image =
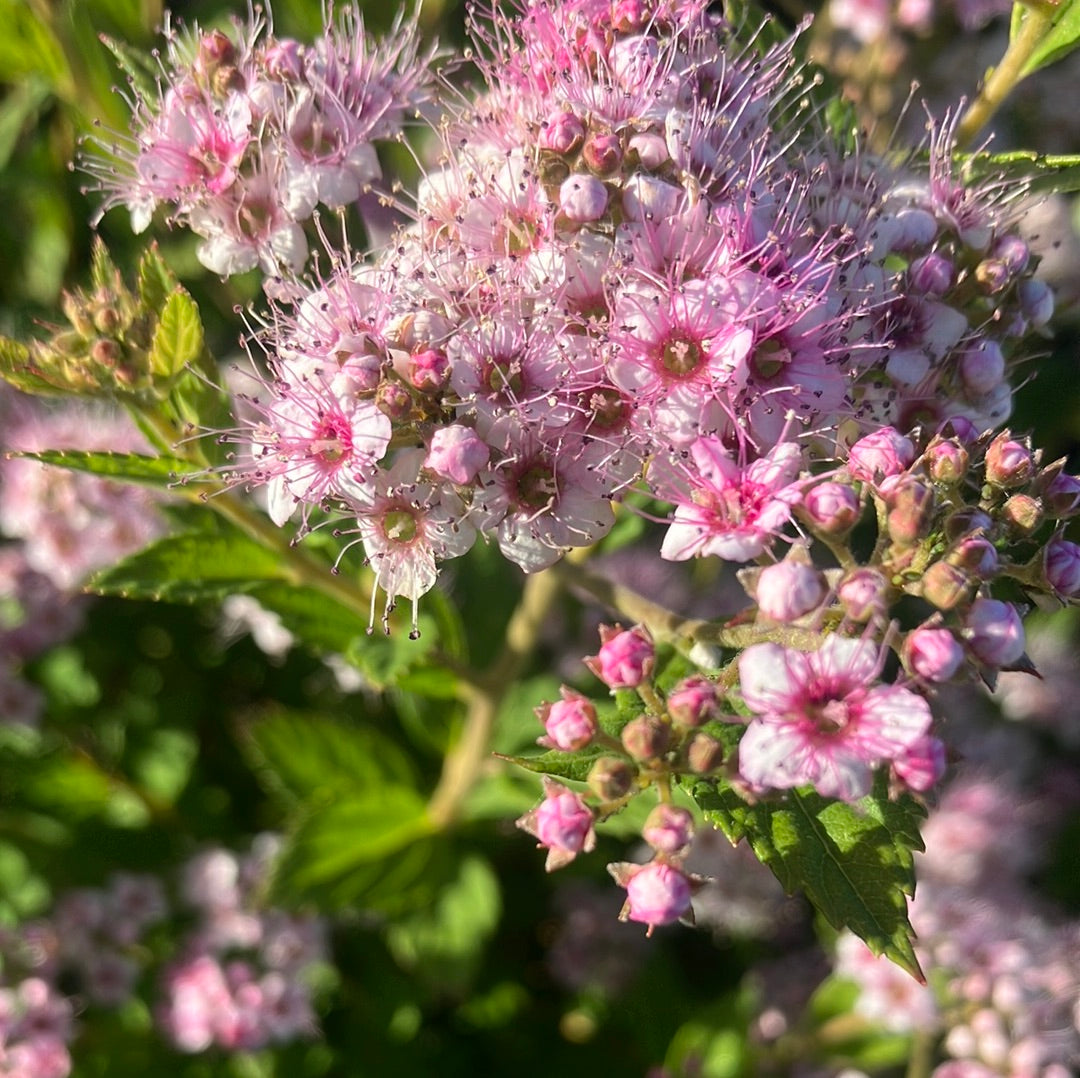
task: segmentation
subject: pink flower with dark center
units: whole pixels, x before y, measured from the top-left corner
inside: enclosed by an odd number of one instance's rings
[[[769,643],[750,646],[739,658],[740,685],[744,701],[755,714],[738,746],[740,775],[756,787],[782,789],[811,784],[822,795],[853,801],[869,793],[874,768],[903,754],[928,731],[932,716],[927,702],[907,687],[874,683],[880,672],[878,649],[871,641],[833,637],[828,637],[818,652],[806,653]]]
[[[688,464],[689,493],[658,492],[677,506],[660,552],[666,560],[685,560],[697,556],[710,555],[733,561],[747,561],[764,552],[788,522],[793,508],[801,499],[801,486],[796,482],[802,462],[801,450],[793,443],[781,443],[763,457],[743,467],[734,460],[719,438],[700,438],[689,448],[692,465]]]

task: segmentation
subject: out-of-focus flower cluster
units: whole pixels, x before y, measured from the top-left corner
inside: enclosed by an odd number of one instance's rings
[[[0,1072],[11,1078],[65,1078],[72,1066],[67,1046],[79,1036],[78,1018],[89,1008],[117,1008],[135,998],[147,1000],[161,1034],[180,1051],[196,1054],[214,1046],[228,1051],[249,1050],[315,1035],[312,972],[327,960],[324,923],[317,918],[270,908],[259,900],[279,845],[275,836],[264,835],[242,857],[219,847],[202,852],[181,868],[178,901],[169,901],[164,882],[153,876],[117,873],[104,889],[82,888],[60,895],[48,916],[5,930],[0,938],[3,972],[0,981]]]
[[[421,53],[416,28],[401,15],[388,37],[378,43],[367,34],[358,8],[343,5],[320,39],[309,45],[275,36],[261,13],[235,25],[233,34],[166,27],[167,43],[156,82],[131,79],[132,132],[94,139],[96,152],[84,161],[107,196],[102,210],[118,204],[128,207],[135,232],[146,229],[158,205],[166,206],[171,221],[191,228],[201,239],[197,256],[206,267],[225,276],[258,267],[268,274],[301,270],[309,250],[302,225],[320,204],[336,210],[353,204],[382,175],[374,142],[395,138],[429,92],[431,53]]]

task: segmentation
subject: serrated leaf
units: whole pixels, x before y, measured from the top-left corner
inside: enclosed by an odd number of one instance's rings
[[[287,838],[286,847],[276,869],[272,890],[276,900],[291,904],[312,900],[326,909],[352,903],[363,908],[376,908],[418,881],[433,853],[431,839],[433,832],[422,797],[413,789],[400,786],[387,786],[321,806],[304,817]],[[388,890],[386,882],[393,880],[393,887]]]
[[[1041,155],[1028,151],[1010,151],[996,154],[983,153],[970,155],[958,155],[956,159],[962,168],[965,181],[971,183],[982,181],[1002,182],[1010,180],[1036,193],[1069,193],[1080,191],[1080,155]]]
[[[149,356],[151,371],[160,378],[173,378],[199,357],[204,347],[204,334],[197,304],[186,291],[180,289],[172,292],[167,298],[154,331]]]
[[[246,731],[246,748],[257,770],[261,770],[271,786],[302,802],[314,804],[371,791],[384,785],[411,786],[415,781],[414,770],[407,756],[392,742],[371,728],[353,725],[317,715],[292,712],[281,712],[256,721]]]
[[[1064,57],[1076,49],[1080,38],[1080,0],[1063,0],[1053,10],[1050,27],[1033,50],[1022,70],[1021,77],[1026,77]],[[1011,40],[1015,39],[1026,19],[1031,17],[1030,11],[1024,10],[1016,18],[1016,9],[1025,7],[1016,3],[1011,28]],[[1042,10],[1049,10],[1050,4],[1042,6]]]
[[[35,460],[48,465],[92,474],[111,479],[161,488],[167,488],[174,485],[180,476],[197,473],[198,469],[182,459],[165,456],[154,457],[138,454],[68,450],[47,450],[38,452],[11,452],[10,457]]]
[[[163,309],[168,299],[179,287],[178,280],[161,256],[156,243],[145,249],[140,259],[137,276],[137,286],[140,303],[145,312],[155,314]]]
[[[177,602],[194,602],[221,598],[234,592],[246,592],[266,581],[288,579],[288,574],[276,554],[234,529],[219,534],[195,533],[168,536],[92,577],[86,586],[88,590],[99,594]]]
[[[99,237],[95,237],[92,248],[91,263],[91,281],[94,292],[113,293],[123,286],[122,278],[103,240]]]
[[[284,626],[305,644],[317,651],[344,654],[365,640],[366,622],[350,609],[320,593],[288,584],[275,582],[250,589],[250,593],[259,603],[279,616]]]
[[[747,805],[728,786],[699,781],[692,793],[706,818],[721,828],[733,843],[745,837],[760,860],[770,868],[788,893],[801,889],[834,928],[848,928],[865,941],[875,954],[883,954],[919,979],[923,977],[912,946],[913,933],[908,920],[906,897],[914,893],[913,852],[923,849],[918,828],[925,811],[909,797],[890,802],[879,782],[876,792],[853,804],[830,800],[810,790],[790,791],[782,801]]]
[[[44,376],[32,361],[28,348],[20,342],[0,336],[0,376],[9,384],[24,392],[37,395],[55,395],[64,392]]]
[[[149,57],[140,51],[132,48],[107,35],[101,34],[100,40],[113,56],[117,64],[128,78],[133,88],[139,96],[152,100],[160,96],[156,81],[156,70]]]

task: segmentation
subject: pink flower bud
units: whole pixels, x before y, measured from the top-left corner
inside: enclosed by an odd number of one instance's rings
[[[1043,501],[1048,511],[1057,519],[1068,519],[1080,512],[1080,478],[1061,471],[1048,483],[1043,493]]]
[[[1067,540],[1056,539],[1047,544],[1044,555],[1044,568],[1046,580],[1050,587],[1063,599],[1080,599],[1080,546]]]
[[[687,765],[691,772],[698,775],[710,774],[722,765],[724,758],[724,751],[722,743],[717,739],[702,731],[697,731],[685,748],[685,754]]]
[[[878,483],[882,479],[900,474],[912,464],[915,458],[915,450],[912,441],[891,427],[885,427],[858,440],[849,451],[848,470],[855,478],[871,483]]]
[[[937,221],[930,212],[917,208],[908,208],[897,214],[898,233],[893,242],[893,249],[901,251],[909,251],[928,246],[936,237],[938,229]]]
[[[1006,668],[1018,662],[1025,652],[1025,635],[1019,614],[1013,604],[988,598],[977,598],[967,616],[965,633],[969,648],[975,656],[988,666]]]
[[[650,813],[643,827],[642,835],[646,842],[658,852],[671,855],[679,852],[688,846],[693,836],[693,817],[686,809],[668,804],[658,804]]]
[[[1035,466],[1031,451],[1021,443],[1008,437],[1006,431],[995,438],[987,449],[985,459],[986,481],[997,486],[1008,488],[1022,485],[1030,480],[1034,474]]]
[[[585,143],[582,153],[585,164],[591,171],[600,176],[608,176],[616,172],[621,167],[623,155],[621,141],[617,135],[606,133],[598,133],[590,136]]]
[[[623,189],[622,204],[626,217],[635,221],[654,221],[674,216],[683,204],[684,193],[682,188],[650,175],[638,173],[628,179]]]
[[[1030,249],[1027,244],[1019,235],[1003,235],[993,244],[992,255],[999,260],[1014,274],[1022,273],[1026,268],[1030,259]]]
[[[817,608],[825,598],[828,589],[823,574],[813,566],[789,559],[762,569],[758,578],[756,589],[756,600],[760,611],[767,617],[779,622],[791,622]]]
[[[842,581],[838,590],[838,597],[848,617],[857,622],[863,623],[883,616],[885,612],[885,598],[888,585],[883,575],[875,569],[861,568],[852,571]]]
[[[541,132],[540,139],[541,148],[563,155],[574,153],[583,143],[586,129],[575,114],[567,110],[561,110],[551,114]]]
[[[938,437],[955,439],[964,446],[970,446],[978,439],[980,431],[969,419],[961,415],[957,415],[947,418],[941,425],[936,433]]]
[[[646,132],[631,136],[628,143],[628,150],[636,153],[642,167],[648,170],[657,170],[668,161],[670,157],[666,141],[661,135]]]
[[[586,666],[611,689],[635,688],[651,674],[655,660],[655,648],[649,631],[642,626],[636,626],[628,630],[623,630],[619,627],[602,626],[600,630],[602,645],[597,655],[585,659]]]
[[[811,488],[805,493],[801,508],[802,514],[809,523],[827,535],[840,535],[849,530],[860,516],[860,503],[856,491],[847,484],[827,480]]]
[[[413,404],[413,399],[407,388],[395,380],[387,378],[381,381],[376,391],[375,402],[380,411],[392,420],[403,420],[412,412]]]
[[[618,0],[612,5],[611,16],[612,28],[621,33],[631,33],[647,25],[653,13],[653,7],[642,0]]]
[[[945,746],[937,737],[927,734],[906,749],[902,755],[892,760],[892,771],[908,788],[917,792],[924,793],[931,789],[944,775],[946,768]]]
[[[984,580],[991,578],[998,570],[1000,561],[997,549],[989,540],[979,536],[969,536],[962,539],[948,554],[946,559],[949,564],[965,570],[977,577]]]
[[[448,380],[450,369],[449,361],[445,353],[440,350],[428,348],[410,355],[407,365],[409,383],[420,391],[433,393],[443,388]]]
[[[927,681],[941,683],[951,680],[960,669],[965,657],[964,650],[951,631],[944,628],[919,628],[909,633],[905,639],[903,651],[905,666],[915,675]]]
[[[960,353],[959,360],[960,373],[966,389],[973,394],[980,395],[988,393],[1004,380],[1006,367],[1004,354],[995,340],[985,339],[967,347]]]
[[[984,292],[992,295],[1003,291],[1015,277],[1005,263],[999,259],[989,258],[980,262],[975,268],[974,277]]]
[[[955,270],[951,260],[936,252],[914,259],[909,268],[909,279],[915,291],[936,296],[943,295],[953,284]]]
[[[714,717],[718,705],[716,684],[701,675],[692,675],[677,684],[667,695],[666,703],[669,716],[675,724],[685,727],[693,727],[700,726]]]
[[[890,492],[889,499],[891,506],[887,520],[888,532],[894,542],[901,545],[915,543],[926,536],[935,513],[935,500],[932,486],[906,475]]]
[[[679,870],[662,861],[654,861],[642,866],[624,865],[608,865],[609,871],[618,881],[622,876],[627,892],[627,901],[620,919],[627,919],[648,925],[650,934],[655,926],[674,923],[690,911],[692,890],[690,880]]]
[[[570,752],[576,752],[591,743],[598,730],[596,710],[592,702],[581,694],[563,685],[560,690],[562,699],[553,703],[544,703],[534,711],[545,727],[546,737],[539,739],[540,744]]]
[[[595,833],[593,829],[593,814],[580,796],[561,784],[545,776],[544,783],[544,799],[541,804],[516,821],[518,827],[535,836],[540,844],[549,850],[546,868],[551,871],[569,863],[580,851],[588,852],[595,846]]]
[[[970,459],[967,449],[956,440],[951,438],[933,441],[924,454],[924,460],[931,478],[940,483],[954,484],[965,476]]]
[[[971,508],[959,509],[950,515],[945,522],[945,533],[951,539],[955,540],[967,535],[976,534],[991,534],[995,523],[989,515],[981,510]]]
[[[1044,513],[1039,500],[1023,493],[1018,493],[1009,497],[999,511],[1000,520],[1014,533],[1025,537],[1033,533],[1043,521]]]
[[[433,434],[424,466],[436,474],[460,485],[466,485],[472,481],[489,460],[490,450],[488,446],[472,428],[456,425],[437,428]]]
[[[559,198],[560,212],[570,221],[580,223],[592,222],[598,220],[603,216],[607,206],[608,192],[602,181],[591,175],[576,173],[567,178],[560,187]]]

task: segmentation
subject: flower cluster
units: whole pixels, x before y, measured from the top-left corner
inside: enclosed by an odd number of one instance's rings
[[[367,34],[358,8],[348,6],[312,45],[275,36],[260,12],[233,32],[166,29],[167,43],[156,85],[132,78],[132,133],[94,140],[97,152],[83,161],[107,196],[101,212],[121,203],[129,210],[135,232],[144,231],[159,204],[168,207],[170,220],[191,228],[201,239],[197,256],[208,269],[226,276],[258,267],[268,275],[302,268],[309,249],[302,225],[320,204],[336,210],[353,204],[382,175],[374,143],[396,137],[411,114],[428,97],[431,55],[421,52],[415,26],[400,16],[386,43],[377,43]]]

